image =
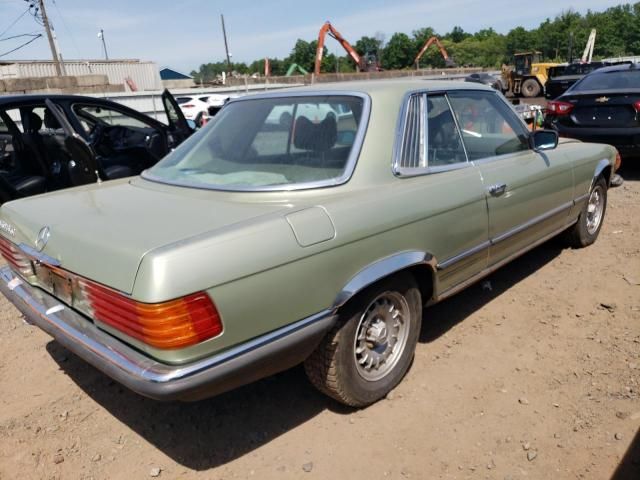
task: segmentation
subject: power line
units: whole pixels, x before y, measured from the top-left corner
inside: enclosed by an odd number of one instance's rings
[[[0,57],[3,57],[12,53],[28,45],[36,40],[41,37],[42,37],[42,34],[38,34],[38,35],[28,41],[17,47],[4,53],[0,54]]]
[[[74,36],[68,26],[62,14],[62,13],[55,0],[53,0],[53,4],[63,25],[73,44],[75,49],[79,59],[80,58],[82,57]]]
[[[36,37],[43,36],[39,33],[34,33],[36,32],[32,33],[28,33],[15,35],[3,38],[0,38],[0,42],[22,37]]]
[[[12,22],[5,30],[0,33],[0,38],[10,30],[24,15],[30,11],[30,7],[29,7],[20,15],[19,15],[17,19]]]

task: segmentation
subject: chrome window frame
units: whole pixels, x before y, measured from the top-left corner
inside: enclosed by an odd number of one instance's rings
[[[343,171],[340,176],[322,180],[285,185],[275,185],[252,187],[237,187],[214,185],[207,185],[193,182],[168,180],[155,176],[147,169],[140,174],[142,178],[153,182],[182,187],[206,190],[241,192],[281,192],[333,187],[345,184],[352,178],[358,159],[360,155],[370,120],[371,108],[371,99],[369,95],[362,92],[338,90],[321,91],[275,92],[244,96],[229,100],[225,108],[232,103],[278,98],[307,97],[355,97],[363,100],[363,108],[357,132]]]
[[[405,93],[403,97],[396,127],[396,132],[392,156],[392,169],[394,176],[402,178],[408,178],[425,175],[438,173],[466,168],[472,165],[468,158],[466,147],[462,138],[460,127],[452,107],[449,101],[447,90],[413,90]],[[430,95],[435,96],[443,95],[446,100],[452,115],[465,156],[466,161],[445,165],[428,166],[428,121],[427,100]],[[406,125],[407,121],[409,102],[412,96],[419,96],[423,97],[420,104],[422,109],[421,136],[423,140],[423,148],[421,158],[422,167],[404,167],[401,165],[402,161],[402,147],[404,143]],[[473,89],[464,89],[463,91],[478,91]]]

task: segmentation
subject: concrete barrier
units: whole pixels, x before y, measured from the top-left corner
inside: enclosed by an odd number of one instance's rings
[[[1,83],[0,92],[13,93],[36,93],[91,94],[125,92],[124,84],[113,85],[108,83],[108,77],[104,75],[93,74],[91,75],[68,76],[28,77],[30,78],[16,78],[0,80]]]

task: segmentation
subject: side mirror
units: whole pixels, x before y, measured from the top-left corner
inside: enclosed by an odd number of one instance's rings
[[[195,121],[190,119],[188,119],[186,120],[187,124],[192,131],[194,131],[197,129],[197,125]]]
[[[556,148],[558,144],[558,133],[553,130],[536,130],[530,134],[531,147],[536,151],[551,150]]]

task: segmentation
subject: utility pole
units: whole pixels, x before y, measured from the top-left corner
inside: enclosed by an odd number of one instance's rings
[[[106,43],[103,29],[100,29],[98,36],[101,39],[103,47],[105,58],[105,60],[109,60],[108,54],[107,51]]]
[[[221,18],[222,28],[224,40],[226,56],[228,73],[231,73],[231,65],[230,56],[229,52],[227,39],[225,26],[224,19],[223,15],[221,13]]]
[[[49,43],[51,50],[56,71],[58,76],[62,76],[63,72],[60,61],[60,57],[58,53],[55,39],[50,25],[48,19],[46,12],[44,0],[39,0],[39,5],[42,16],[43,23],[47,34]]]

